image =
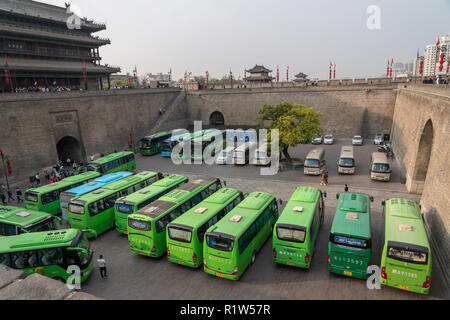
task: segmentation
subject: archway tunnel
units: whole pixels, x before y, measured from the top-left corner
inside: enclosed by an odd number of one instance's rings
[[[82,161],[81,148],[80,142],[75,138],[70,136],[66,136],[59,140],[57,144],[57,151],[59,160],[60,160],[64,163],[69,157],[72,161],[76,161],[78,162]]]

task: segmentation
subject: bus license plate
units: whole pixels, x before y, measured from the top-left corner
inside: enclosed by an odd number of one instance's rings
[[[344,271],[344,275],[351,276],[352,276],[352,272],[346,271]]]
[[[294,263],[292,262],[287,262],[287,265],[292,266],[294,266]]]
[[[216,273],[217,278],[218,277],[223,278],[223,275],[219,273]]]
[[[404,285],[399,285],[399,289],[407,291],[409,290],[409,287],[403,286]]]
[[[184,265],[185,264],[184,261],[180,261],[178,262],[180,265]]]
[[[378,181],[384,181],[384,179],[378,179]]]

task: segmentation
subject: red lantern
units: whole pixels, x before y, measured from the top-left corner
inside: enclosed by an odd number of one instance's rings
[[[247,72],[245,67],[244,74],[244,83],[247,83],[247,79],[246,74]]]
[[[419,66],[419,74],[422,75],[423,71],[423,60],[421,60]]]
[[[277,82],[279,82],[279,66],[277,66]]]
[[[289,81],[289,65],[287,68],[287,79],[286,77],[288,83]]]
[[[4,154],[2,150],[0,148],[0,156],[3,160],[4,157]]]
[[[209,82],[209,73],[210,72],[206,71],[206,86],[208,86]]]

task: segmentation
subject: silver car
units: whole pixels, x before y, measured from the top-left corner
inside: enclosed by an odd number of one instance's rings
[[[362,136],[354,136],[352,142],[353,145],[356,146],[362,146],[363,144],[363,140]]]
[[[324,144],[327,145],[333,145],[334,143],[334,136],[332,135],[326,135],[324,138]]]

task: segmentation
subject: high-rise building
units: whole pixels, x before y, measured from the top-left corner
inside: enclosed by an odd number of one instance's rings
[[[431,44],[426,47],[424,57],[424,76],[431,76],[442,75],[446,74],[447,65],[450,58],[450,34],[445,36],[439,37],[439,44],[438,48],[435,43],[434,45]],[[445,54],[444,55],[444,67],[441,73],[439,70],[439,62],[441,53]]]

